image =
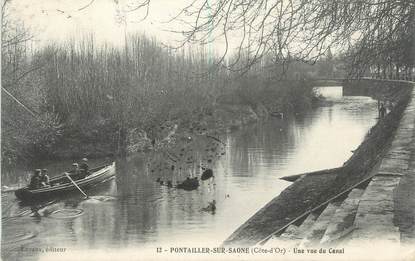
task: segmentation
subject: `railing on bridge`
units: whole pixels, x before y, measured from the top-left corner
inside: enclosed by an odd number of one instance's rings
[[[333,87],[342,85],[346,83],[346,82],[359,81],[371,80],[372,81],[411,81],[415,82],[415,75],[411,76],[404,76],[396,78],[397,77],[387,78],[376,77],[374,78],[370,77],[350,78],[326,78],[312,79],[313,86],[318,86]]]

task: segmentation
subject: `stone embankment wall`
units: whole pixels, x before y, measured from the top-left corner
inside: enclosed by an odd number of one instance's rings
[[[377,240],[385,240],[398,243],[402,241],[406,242],[409,237],[414,241],[415,217],[415,166],[414,162],[415,154],[415,136],[414,132],[415,122],[415,87],[413,82],[399,81],[376,81],[373,88],[380,86],[402,88],[410,86],[412,89],[408,96],[409,102],[402,113],[401,119],[398,123],[397,129],[390,145],[380,161],[378,166],[374,172],[374,176],[360,199],[354,224],[354,230],[350,237],[354,240],[362,241]]]

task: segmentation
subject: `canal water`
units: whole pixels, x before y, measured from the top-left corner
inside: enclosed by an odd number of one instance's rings
[[[376,123],[377,111],[377,102],[369,97],[349,96],[343,98],[341,87],[321,87],[316,90],[327,99],[324,105],[293,118],[281,119],[272,117],[266,121],[246,126],[241,129],[221,136],[216,139],[208,138],[185,148],[182,156],[179,150],[168,157],[184,157],[198,164],[177,166],[173,170],[170,165],[163,165],[159,155],[151,155],[147,158],[138,155],[129,158],[117,167],[117,176],[115,180],[88,192],[92,197],[86,200],[75,196],[49,204],[45,207],[39,206],[39,216],[33,216],[30,207],[20,206],[12,193],[2,193],[2,260],[13,260],[34,259],[43,254],[46,248],[64,248],[68,251],[91,249],[110,249],[168,246],[218,245],[252,215],[291,183],[278,179],[282,176],[341,166],[358,146],[371,126]],[[201,175],[199,165],[204,160],[203,166],[213,169],[214,178],[201,182],[198,190],[188,191],[167,187],[156,182],[157,177],[164,181],[172,180],[174,184],[192,175]],[[58,162],[48,166],[50,172],[66,170],[71,162]],[[217,211],[211,212],[201,210],[215,199]],[[2,184],[15,181],[3,177]],[[99,164],[98,160],[89,165]]]

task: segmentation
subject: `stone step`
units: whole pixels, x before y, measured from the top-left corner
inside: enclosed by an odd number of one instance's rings
[[[331,221],[328,225],[326,230],[319,244],[325,244],[332,243],[340,239],[353,231],[353,225],[356,215],[360,200],[365,190],[363,189],[355,188],[350,192],[348,196],[343,202],[336,210]]]
[[[393,243],[400,243],[400,233],[398,228],[394,224],[394,190],[399,182],[400,178],[399,176],[381,176],[376,175],[369,184],[361,198],[354,223],[354,229],[351,235],[351,240],[364,240],[369,241],[374,239],[379,240],[381,239]]]
[[[335,212],[339,206],[340,206],[341,202],[333,202],[328,204],[328,205],[316,220],[309,230],[305,232],[302,240],[300,244],[300,247],[308,247],[313,245],[314,244],[319,243],[325,232],[332,219]]]
[[[280,239],[285,240],[294,240],[299,238],[297,236],[299,227],[293,224],[289,226],[288,226],[286,230],[279,236]]]
[[[286,230],[284,233],[286,233],[284,237],[273,235],[268,241],[267,240],[263,246],[264,247],[272,247],[281,246],[283,245],[287,247],[293,247],[297,244],[296,242],[298,241],[289,238],[289,235],[298,229],[298,227],[294,225],[290,225]]]
[[[302,241],[299,240],[303,239],[304,234],[309,230],[319,215],[315,213],[310,213],[300,226],[297,226],[293,224],[287,227],[287,229],[279,236],[274,236],[270,239],[264,244],[264,247],[269,246],[277,246],[283,244],[286,246],[290,246],[294,247]]]
[[[300,226],[290,225],[283,234],[282,233],[280,237],[281,239],[292,240],[302,240],[305,234],[312,226],[319,215],[315,213],[310,213],[307,217],[302,223]]]
[[[299,227],[297,231],[297,237],[303,239],[305,235],[310,229],[314,224],[317,219],[320,215],[320,213],[318,213],[312,212],[314,213],[310,213],[306,219],[304,221]]]

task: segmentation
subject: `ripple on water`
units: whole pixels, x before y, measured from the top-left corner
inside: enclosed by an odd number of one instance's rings
[[[23,230],[19,230],[17,231],[12,231],[15,233],[4,233],[2,237],[2,244],[7,245],[16,243],[22,241],[26,240],[31,239],[37,236],[38,233],[35,231]]]
[[[84,214],[84,210],[80,209],[59,209],[54,211],[47,217],[61,219],[69,219],[78,217]]]
[[[117,198],[113,196],[110,196],[104,195],[102,196],[89,196],[89,198],[88,199],[84,201],[84,203],[86,202],[91,203],[95,203],[102,202],[113,201],[117,200]]]

